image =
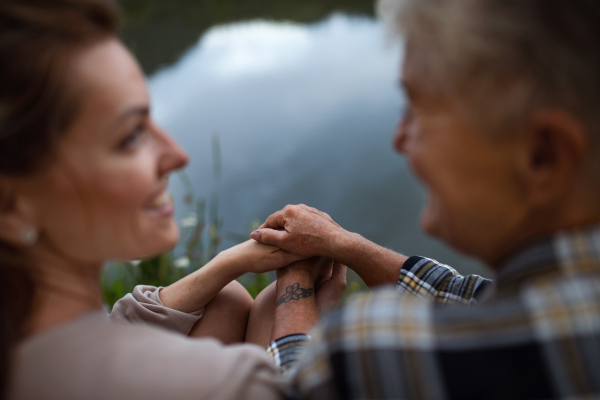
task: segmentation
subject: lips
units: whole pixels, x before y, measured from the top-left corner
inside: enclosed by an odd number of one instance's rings
[[[164,190],[161,194],[154,199],[148,206],[150,208],[160,208],[164,206],[166,204],[171,201],[171,197],[168,191]]]
[[[165,187],[157,195],[153,196],[152,200],[143,207],[143,211],[148,214],[155,216],[164,216],[169,217],[173,214],[174,208],[173,206],[172,197]]]

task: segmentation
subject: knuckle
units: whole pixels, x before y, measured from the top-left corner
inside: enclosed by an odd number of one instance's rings
[[[298,206],[290,205],[286,206],[287,210],[286,209],[286,214],[290,216],[294,216],[297,215],[299,209]]]

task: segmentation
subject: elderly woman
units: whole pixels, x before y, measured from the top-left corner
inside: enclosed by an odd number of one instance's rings
[[[600,5],[594,0],[391,0],[381,3],[382,14],[407,40],[401,81],[410,103],[396,133],[394,147],[405,155],[427,188],[428,198],[421,219],[424,230],[469,255],[479,258],[497,272],[495,284],[476,276],[462,277],[453,269],[428,258],[404,256],[378,246],[334,223],[328,215],[306,206],[289,206],[271,216],[251,237],[300,255],[332,257],[353,269],[370,285],[396,284],[396,290],[385,289],[355,299],[325,320],[315,331],[299,363],[295,354],[307,338],[297,334],[271,343],[280,363],[288,368],[298,392],[310,399],[360,398],[513,399],[598,398],[600,393],[600,112]],[[279,300],[275,316],[277,335],[299,333],[316,311],[313,298],[299,296],[312,282],[300,269],[291,277],[288,269],[277,283]],[[285,301],[288,291],[298,292],[297,299]]]

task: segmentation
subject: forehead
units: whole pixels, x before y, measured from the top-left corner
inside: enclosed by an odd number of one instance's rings
[[[452,73],[452,69],[445,63],[442,56],[434,50],[436,46],[429,46],[422,43],[417,46],[409,40],[406,45],[404,56],[402,63],[401,78],[401,83],[411,103],[436,108],[444,108],[452,106],[462,102],[461,92],[455,87],[457,76]]]
[[[109,123],[114,117],[125,109],[148,104],[148,95],[143,74],[135,60],[126,48],[115,37],[95,44],[80,51],[74,56],[67,72],[67,84],[74,93],[79,102],[78,119],[92,119],[101,126]]]
[[[402,66],[401,75],[401,83],[411,100],[416,100],[418,94],[422,96],[427,90],[427,70],[428,68],[423,51],[415,47],[413,43],[410,40],[406,45]]]

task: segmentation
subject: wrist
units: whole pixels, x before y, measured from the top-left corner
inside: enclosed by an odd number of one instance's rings
[[[272,340],[291,334],[300,333],[307,333],[317,321],[318,313],[314,288],[314,282],[306,271],[297,269],[279,274],[276,286],[276,297],[275,312],[272,333]]]
[[[322,245],[321,250],[319,256],[326,257],[334,259],[336,255],[343,251],[343,244],[348,241],[349,236],[353,234],[340,227],[336,229],[328,232],[327,234],[320,238]]]
[[[306,285],[314,286],[315,277],[314,272],[310,268],[292,267],[285,267],[280,269],[276,271],[278,284],[284,284],[290,282],[299,282]]]
[[[359,253],[364,252],[365,245],[364,243],[366,240],[360,234],[347,231],[344,230],[342,234],[338,235],[335,241],[332,242],[330,258],[336,260],[345,265],[352,264],[355,258],[355,253]]]
[[[215,274],[229,282],[236,279],[245,273],[243,269],[243,264],[237,260],[231,249],[229,249],[219,253],[201,269],[210,269]]]

